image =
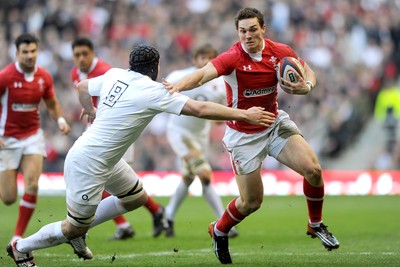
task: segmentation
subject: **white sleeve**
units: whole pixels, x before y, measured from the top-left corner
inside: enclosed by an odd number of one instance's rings
[[[101,89],[104,81],[104,76],[106,75],[102,75],[94,78],[89,79],[88,87],[88,91],[91,96],[99,96],[100,94]]]
[[[155,86],[153,93],[149,95],[149,107],[155,110],[168,113],[180,115],[183,108],[190,97],[177,93],[171,94],[160,84]]]

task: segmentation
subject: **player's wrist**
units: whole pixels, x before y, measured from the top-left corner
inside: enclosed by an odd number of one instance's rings
[[[306,85],[308,86],[309,90],[310,93],[313,89],[315,87],[311,81],[306,81]]]
[[[57,122],[59,127],[61,127],[61,125],[65,125],[67,123],[64,117],[60,116],[59,118],[58,116]]]

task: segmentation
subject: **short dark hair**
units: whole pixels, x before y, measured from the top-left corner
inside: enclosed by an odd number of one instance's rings
[[[237,30],[238,28],[238,24],[240,20],[242,20],[252,18],[257,18],[258,21],[260,26],[263,27],[265,23],[264,24],[264,19],[263,15],[259,10],[255,8],[246,7],[241,9],[237,12],[237,13],[235,17],[235,25]]]
[[[23,43],[27,44],[34,43],[37,45],[38,45],[39,41],[39,39],[33,35],[29,33],[24,33],[17,37],[16,41],[15,39],[15,44],[18,51],[20,45]]]
[[[94,50],[94,46],[91,40],[87,38],[81,37],[83,38],[78,38],[73,41],[72,44],[72,49],[73,49],[77,46],[86,46],[90,48],[90,50]]]
[[[213,54],[215,58],[218,54],[218,51],[210,44],[207,43],[207,44],[202,45],[197,48],[194,53],[193,57],[195,58],[200,55],[211,54]]]
[[[158,75],[158,67],[160,56],[158,50],[152,46],[144,44],[140,44],[135,46],[131,52],[129,58],[129,62],[130,70],[132,70],[147,76],[151,77],[151,79],[155,81]]]

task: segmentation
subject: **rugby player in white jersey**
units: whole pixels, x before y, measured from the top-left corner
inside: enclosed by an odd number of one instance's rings
[[[36,266],[33,256],[32,251],[54,246],[68,242],[81,243],[82,253],[87,252],[86,260],[93,257],[83,238],[90,228],[127,212],[138,208],[146,203],[148,197],[138,176],[134,171],[122,158],[128,147],[138,139],[144,129],[156,115],[162,112],[195,116],[208,119],[245,121],[252,124],[268,127],[275,121],[275,115],[258,107],[247,109],[232,109],[216,103],[193,100],[186,96],[176,93],[172,94],[167,91],[161,83],[155,82],[159,71],[159,53],[154,47],[146,45],[138,45],[131,51],[129,58],[129,69],[112,68],[103,75],[87,80],[81,81],[78,85],[79,100],[83,107],[81,117],[86,116],[89,122],[93,122],[92,126],[82,134],[69,151],[66,158],[64,172],[66,187],[67,218],[62,221],[51,223],[42,227],[39,231],[28,237],[14,241],[8,244],[7,249],[8,255],[12,257],[17,266]],[[97,111],[93,104],[91,96],[99,96]],[[113,195],[102,200],[102,190],[106,190]]]
[[[211,166],[207,158],[210,137],[211,121],[191,116],[183,116],[170,115],[167,127],[167,139],[172,149],[179,158],[181,162],[181,167],[182,179],[165,209],[165,215],[169,226],[165,230],[165,236],[170,237],[175,236],[174,225],[174,218],[177,211],[187,195],[189,187],[196,176],[200,179],[202,187],[202,192],[203,196],[214,212],[217,219],[222,216],[224,209],[221,199],[217,194],[211,184],[212,172]],[[217,51],[211,44],[204,44],[196,49],[193,55],[193,66],[183,69],[171,72],[165,79],[172,83],[179,81],[185,76],[204,66],[218,55]],[[186,91],[182,93],[188,96],[192,99],[202,101],[209,101],[224,104],[226,103],[225,97],[226,95],[224,82],[222,76],[204,84],[197,90]],[[237,232],[235,228],[231,228],[229,235],[231,237],[237,236]]]

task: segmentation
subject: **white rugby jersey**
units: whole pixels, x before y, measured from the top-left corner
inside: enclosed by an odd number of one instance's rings
[[[191,90],[183,91],[181,93],[195,100],[202,101],[206,101],[215,102],[221,104],[226,104],[226,94],[224,81],[222,77],[219,77],[208,82],[196,88]],[[185,130],[183,131],[188,131],[194,134],[208,134],[211,126],[210,120],[189,116],[183,115],[179,116],[171,115],[168,122],[168,131],[173,131],[175,132]],[[197,68],[193,66],[185,69],[174,71],[167,76],[166,80],[169,82],[174,83],[180,80],[185,76],[197,70]]]
[[[165,112],[179,115],[182,109],[189,98],[181,94],[170,94],[161,83],[155,82],[148,77],[133,71],[116,68],[112,68],[103,75],[93,78],[89,80],[89,91],[90,95],[99,97],[96,118],[93,123],[74,144],[74,150],[78,149],[88,157],[106,166],[112,166],[120,160],[130,145],[135,142],[145,128],[157,113]]]

